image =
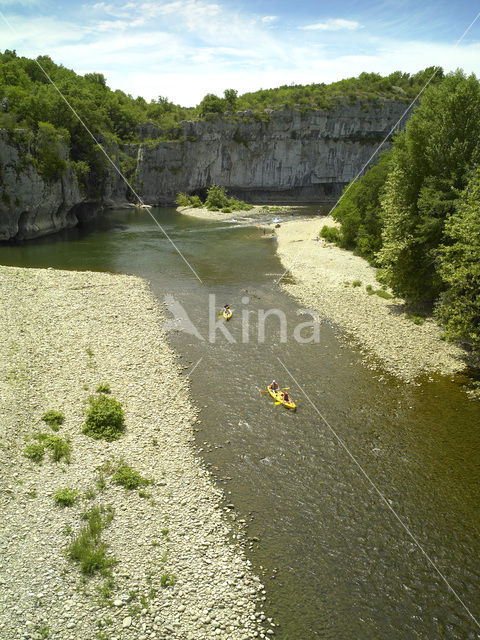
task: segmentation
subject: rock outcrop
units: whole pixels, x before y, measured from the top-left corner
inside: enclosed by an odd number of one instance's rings
[[[211,184],[226,186],[231,194],[249,201],[285,203],[331,203],[338,197],[343,187],[370,161],[378,145],[396,124],[403,128],[404,102],[380,99],[366,103],[344,101],[329,110],[305,110],[301,108],[267,110],[259,115],[250,111],[227,114],[211,120],[181,122],[177,130],[175,140],[162,141],[163,131],[151,123],[139,125],[137,133],[141,143],[123,145],[121,151],[128,166],[133,188],[147,204],[172,205],[179,191],[202,195]],[[104,207],[117,207],[126,204],[128,188],[115,168],[106,161],[95,170],[101,175],[91,173],[83,192],[69,158],[67,145],[62,140],[56,152],[61,158],[64,169],[55,177],[45,178],[36,155],[35,137],[30,131],[0,131],[0,241],[30,239],[71,227],[94,216]],[[113,142],[107,149],[116,166],[120,165],[119,148]]]
[[[145,201],[157,204],[171,204],[179,191],[201,194],[211,183],[226,186],[232,194],[250,201],[293,203],[327,203],[335,200],[345,184],[351,181],[369,160],[377,147],[398,121],[401,128],[405,123],[401,120],[406,103],[394,101],[378,100],[362,105],[359,101],[353,104],[341,103],[332,110],[317,110],[285,109],[266,112],[260,119],[251,112],[241,112],[209,121],[183,122],[178,132],[178,141],[154,143],[150,141],[139,147],[136,182]],[[141,132],[142,137],[159,135],[154,127]]]
[[[87,195],[80,185],[76,174],[69,163],[68,146],[61,140],[58,149],[59,158],[64,161],[64,168],[56,178],[46,178],[42,173],[36,156],[35,139],[32,132],[20,130],[10,131],[0,130],[0,241],[20,241],[40,237],[73,227],[92,218],[106,205],[116,205],[125,201],[126,187],[112,166],[105,168],[102,176],[95,176],[96,193]],[[111,156],[118,166],[118,147],[109,149]]]

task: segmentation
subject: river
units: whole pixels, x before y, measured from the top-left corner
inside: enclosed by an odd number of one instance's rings
[[[200,412],[195,446],[226,493],[226,504],[233,504],[238,517],[247,520],[247,534],[252,541],[248,554],[267,588],[266,612],[278,623],[278,640],[336,639],[341,640],[464,638],[480,638],[479,628],[306,399],[293,414],[260,392],[272,378],[289,387],[295,400],[303,397],[295,378],[453,588],[476,617],[480,616],[479,582],[480,566],[480,403],[468,400],[459,383],[439,376],[413,387],[363,365],[360,351],[348,345],[329,323],[322,323],[319,343],[301,344],[292,337],[295,326],[310,316],[297,314],[298,304],[273,283],[274,275],[284,272],[275,252],[275,240],[265,239],[256,227],[186,218],[169,209],[154,209],[154,213],[203,281],[201,285],[145,211],[111,211],[88,226],[16,246],[0,246],[0,264],[130,273],[146,278],[160,301],[183,306],[201,338],[183,331],[169,331],[169,341],[188,371],[197,364],[191,376],[191,391]],[[215,294],[215,309],[230,302],[235,314],[227,326],[234,343],[217,331],[214,342],[209,340],[209,294]],[[274,308],[286,314],[287,342],[282,342],[278,317],[267,318],[264,342],[258,340],[258,312]],[[249,319],[248,336],[239,323],[242,314]]]

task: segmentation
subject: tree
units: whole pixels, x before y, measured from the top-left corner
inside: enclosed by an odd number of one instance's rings
[[[355,249],[370,261],[375,263],[375,255],[381,247],[381,239],[382,223],[380,199],[390,165],[389,154],[383,153],[377,164],[371,167],[357,182],[346,187],[339,203],[333,213],[333,217],[341,223],[341,230],[340,245],[346,248]]]
[[[224,92],[224,99],[227,110],[234,111],[236,110],[237,101],[238,97],[238,91],[233,89],[226,89]]]
[[[378,255],[385,279],[396,294],[417,301],[421,300],[434,301],[445,286],[438,272],[438,248],[444,237],[444,228],[447,217],[454,212],[458,194],[465,188],[470,168],[480,162],[480,85],[474,74],[467,78],[461,71],[447,75],[441,84],[429,88],[407,125],[405,134],[396,137],[391,154],[391,165],[382,199],[382,212],[384,223],[382,236],[383,246]]]
[[[215,113],[222,114],[225,110],[225,101],[214,94],[207,94],[200,103],[197,108],[200,115],[203,116],[209,113]]]
[[[447,220],[445,226],[445,236],[446,244],[441,247],[439,253],[439,273],[447,287],[440,297],[436,310],[438,317],[445,325],[447,335],[455,339],[465,339],[471,342],[476,351],[480,351],[480,171],[478,167],[461,195],[454,212]]]

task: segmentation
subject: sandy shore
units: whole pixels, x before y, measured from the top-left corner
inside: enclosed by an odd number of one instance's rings
[[[273,217],[280,213],[284,213],[296,208],[291,206],[274,207],[271,211],[269,206],[266,210],[265,205],[255,205],[250,211],[235,211],[231,213],[224,213],[221,211],[210,211],[205,208],[177,207],[177,212],[181,214],[196,218],[208,220],[229,221],[235,221],[239,223],[248,223],[254,221],[257,216],[264,215],[270,215]]]
[[[162,315],[145,282],[130,276],[0,267],[0,494],[2,518],[0,524],[0,638],[4,640],[31,639],[84,640],[88,638],[139,640],[162,638],[193,640],[218,638],[236,640],[267,636],[261,625],[259,606],[263,587],[253,573],[241,547],[229,537],[236,526],[221,506],[222,496],[195,455],[191,443],[196,414],[188,395],[188,385],[173,353],[161,335]],[[66,549],[85,522],[81,516],[94,505],[114,507],[113,521],[101,534],[116,562],[112,569],[113,583],[98,574],[84,579],[77,564],[66,558]],[[87,399],[101,383],[107,383],[126,411],[126,431],[118,441],[106,442],[82,434]],[[36,432],[54,433],[40,418],[50,408],[63,412],[66,420],[56,435],[71,440],[71,464],[51,461],[48,453],[40,466],[22,454]],[[121,457],[151,482],[143,494],[114,484],[109,469],[104,470],[102,484],[99,466],[109,461],[115,466]],[[66,486],[78,491],[77,503],[71,507],[56,507],[52,494]]]
[[[289,221],[276,230],[278,238],[278,254],[284,266],[294,278],[295,284],[283,284],[284,289],[306,306],[312,308],[342,328],[350,338],[365,349],[366,359],[372,363],[371,355],[376,356],[387,371],[407,381],[411,381],[422,373],[438,373],[449,375],[461,371],[465,366],[466,352],[459,347],[441,340],[442,329],[429,318],[421,325],[416,325],[406,317],[403,299],[384,299],[375,295],[367,295],[366,286],[370,285],[376,290],[381,288],[375,277],[375,270],[363,259],[324,241],[313,241],[324,224],[335,225],[334,221],[320,217],[315,219]],[[354,281],[360,281],[362,285],[355,287],[351,286]]]

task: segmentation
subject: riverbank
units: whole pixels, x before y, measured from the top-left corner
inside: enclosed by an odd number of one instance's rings
[[[318,217],[314,219],[289,221],[276,230],[278,241],[278,254],[284,266],[293,277],[295,284],[283,283],[282,287],[305,306],[313,309],[343,329],[350,338],[365,350],[366,359],[373,368],[372,355],[378,359],[383,367],[392,374],[410,382],[423,373],[439,373],[445,375],[451,375],[464,370],[467,353],[458,346],[441,340],[442,330],[432,319],[427,319],[419,326],[406,316],[404,301],[396,298],[386,299],[374,294],[369,296],[366,286],[379,291],[380,285],[375,277],[375,269],[364,260],[348,251],[323,241],[313,241],[324,224],[336,225],[331,218]]]
[[[205,208],[181,207],[177,207],[177,212],[181,214],[200,219],[215,221],[234,221],[238,223],[248,223],[253,221],[259,216],[271,215],[274,217],[278,214],[290,211],[300,207],[284,206],[255,205],[250,211],[234,211],[229,213],[225,213],[221,211],[210,211]]]
[[[261,626],[259,606],[263,587],[253,573],[241,547],[231,541],[236,524],[223,514],[222,496],[195,455],[191,443],[196,413],[189,399],[187,381],[160,330],[164,319],[147,283],[135,277],[93,273],[0,267],[0,298],[2,302],[0,333],[0,474],[2,521],[0,525],[0,638],[79,640],[94,638],[133,640],[169,637],[190,640],[219,638],[232,640],[266,636]],[[95,508],[112,510],[114,520],[100,532],[108,557],[117,561],[104,575],[83,576],[78,565],[66,557],[68,548],[85,525],[82,515]],[[126,429],[120,439],[108,442],[81,434],[88,400],[100,384],[107,384],[124,409]],[[51,461],[48,446],[41,465],[24,455],[25,445],[39,443],[33,436],[41,432],[70,443],[72,460]],[[151,482],[138,491],[114,484],[113,473],[122,459]],[[74,506],[57,507],[52,496],[67,487],[77,492]],[[52,408],[66,417],[59,430],[55,432],[40,418]]]

